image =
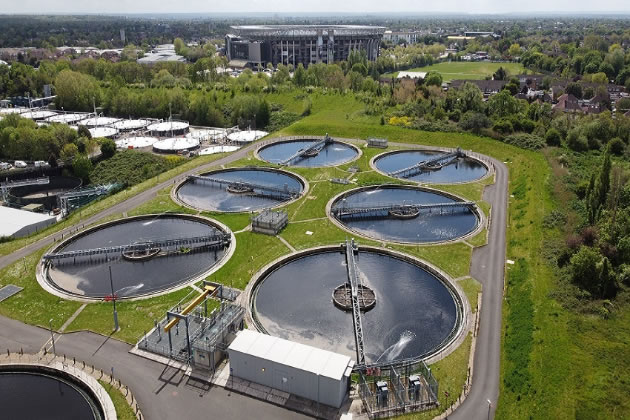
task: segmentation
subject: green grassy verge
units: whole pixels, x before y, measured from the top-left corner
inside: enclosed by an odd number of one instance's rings
[[[470,304],[471,310],[474,314],[476,311],[478,303],[478,295],[482,290],[482,285],[475,279],[471,277],[466,278],[461,280],[458,283],[463,290]]]
[[[115,407],[118,420],[137,420],[133,410],[127,401],[125,397],[117,388],[105,381],[99,380],[100,385],[106,390],[110,397]]]
[[[410,69],[409,71],[425,72],[436,71],[442,75],[444,81],[448,81],[456,79],[477,80],[485,79],[486,76],[491,76],[497,71],[499,67],[503,67],[511,75],[525,74],[529,72],[519,63],[503,63],[487,62],[442,62],[428,66]],[[385,78],[397,77],[398,72],[384,74],[380,77]]]

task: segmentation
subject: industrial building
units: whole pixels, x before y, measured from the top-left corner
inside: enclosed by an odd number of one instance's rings
[[[291,63],[294,67],[301,63],[306,67],[312,63],[331,63],[346,60],[352,50],[365,50],[368,60],[374,61],[378,57],[381,40],[386,28],[377,26],[345,25],[245,25],[243,26],[232,26],[233,33],[226,35],[226,56],[233,64],[238,63],[249,66],[266,65],[270,63],[275,66],[281,63],[287,65]]]
[[[45,214],[36,213],[4,206],[0,206],[0,218],[3,222],[0,226],[0,237],[11,237],[16,238],[26,236],[44,229],[52,224],[56,222],[56,217]]]
[[[298,343],[271,336],[250,330],[242,330],[228,348],[231,373],[236,377],[263,385],[339,409],[349,394],[352,370],[354,363],[350,357]]]

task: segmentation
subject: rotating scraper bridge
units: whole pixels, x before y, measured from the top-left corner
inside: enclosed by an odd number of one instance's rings
[[[241,193],[246,193],[259,196],[282,200],[295,198],[300,195],[300,191],[290,188],[285,184],[284,188],[280,188],[272,186],[248,182],[222,179],[220,178],[197,175],[192,175],[188,177],[190,180],[209,183],[224,187],[230,192]]]
[[[402,168],[388,173],[389,176],[400,178],[407,178],[422,172],[435,171],[453,163],[460,158],[465,158],[466,154],[458,147],[455,151],[438,155],[430,159],[424,160],[408,167]]]
[[[306,158],[316,156],[320,152],[329,144],[333,143],[333,140],[327,133],[324,139],[317,141],[309,147],[298,150],[296,153],[280,162],[278,163],[281,165],[287,165],[296,160],[300,158]]]
[[[80,250],[66,251],[45,254],[42,258],[46,261],[57,261],[69,258],[104,255],[115,253],[126,254],[132,254],[145,253],[151,250],[177,246],[197,246],[206,249],[222,249],[229,245],[231,240],[229,234],[214,234],[194,237],[172,238],[149,240],[123,245],[108,247],[104,247]]]
[[[459,201],[457,202],[418,204],[393,203],[362,206],[350,206],[342,205],[331,210],[331,213],[339,219],[348,218],[411,218],[419,216],[423,210],[427,210],[431,212],[438,209],[442,214],[445,211],[451,212],[462,211],[472,211],[475,206],[475,202],[469,201]]]

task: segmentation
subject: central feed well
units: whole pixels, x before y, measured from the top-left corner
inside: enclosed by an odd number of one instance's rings
[[[87,230],[65,241],[43,256],[38,273],[38,280],[47,290],[65,297],[87,299],[102,299],[112,294],[108,268],[111,266],[114,293],[119,298],[129,298],[146,297],[182,287],[205,277],[225,263],[233,251],[236,241],[227,227],[213,220],[196,216],[163,214],[133,217],[104,224]],[[198,238],[212,238],[218,235],[226,239],[225,245],[210,247],[211,241]],[[138,248],[125,251],[120,249],[112,251],[115,247],[147,243],[147,248]],[[89,254],[51,259],[51,255],[66,255],[87,250],[94,251]],[[109,252],[97,252],[100,248]]]
[[[398,363],[403,361],[425,359],[450,346],[460,334],[465,323],[464,299],[452,282],[438,270],[421,261],[405,255],[375,248],[361,246],[356,259],[361,282],[376,296],[372,307],[361,309],[366,359],[367,363]],[[249,300],[251,317],[257,329],[272,335],[350,356],[354,359],[356,354],[352,312],[334,302],[333,297],[336,289],[348,280],[344,254],[336,247],[325,247],[300,252],[277,261],[266,268],[254,280]]]

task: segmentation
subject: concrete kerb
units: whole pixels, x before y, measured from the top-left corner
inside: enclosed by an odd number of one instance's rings
[[[470,304],[461,286],[444,271],[428,262],[413,256],[391,249],[359,244],[359,249],[393,256],[416,265],[426,270],[435,276],[446,286],[456,303],[458,322],[454,330],[445,341],[431,353],[417,359],[430,363],[437,362],[452,353],[463,341],[470,327],[471,311]],[[254,329],[267,334],[266,330],[257,320],[253,310],[256,289],[258,285],[264,278],[266,274],[287,263],[301,257],[320,252],[339,251],[339,244],[315,247],[286,254],[276,259],[256,272],[241,295],[247,300],[241,303],[246,309],[246,319],[247,325]]]
[[[116,300],[124,301],[134,301],[147,299],[171,293],[183,289],[204,279],[221,268],[233,256],[236,246],[236,237],[229,227],[219,221],[204,216],[178,213],[169,213],[165,214],[148,214],[128,217],[98,224],[86,229],[66,238],[61,243],[54,243],[50,250],[54,251],[62,247],[73,240],[87,234],[106,227],[132,220],[139,220],[164,216],[175,216],[204,223],[219,229],[224,232],[230,234],[230,245],[227,251],[218,262],[207,270],[181,283],[157,292],[140,295],[132,297],[121,297]],[[61,298],[86,303],[93,303],[102,301],[102,298],[92,297],[87,297],[70,293],[54,285],[48,280],[46,263],[45,265],[43,258],[41,258],[36,269],[36,278],[39,284],[43,289],[52,294]]]
[[[299,196],[290,200],[280,202],[276,205],[272,207],[266,207],[266,209],[278,209],[289,205],[305,197],[309,193],[310,186],[306,178],[298,174],[282,169],[271,167],[248,166],[244,167],[233,167],[200,172],[199,175],[209,175],[214,173],[218,173],[226,171],[247,170],[257,170],[273,172],[278,172],[298,179],[303,188]],[[173,202],[184,207],[197,211],[205,212],[224,213],[229,213],[233,214],[242,213],[247,213],[243,211],[221,211],[209,209],[205,209],[191,205],[180,199],[177,193],[180,188],[188,182],[188,178],[185,178],[171,189],[170,197]]]
[[[424,184],[437,186],[442,185],[457,185],[474,183],[482,181],[494,174],[494,167],[484,156],[471,151],[465,151],[467,156],[480,163],[486,168],[486,173],[481,177],[473,180],[443,183],[437,183],[429,181],[415,181],[406,179],[394,178],[404,181],[417,184]],[[412,151],[434,151],[448,153],[452,152],[457,149],[430,146],[414,145],[409,145],[410,147],[401,149],[388,151],[376,155],[369,161],[370,168],[376,172],[387,177],[393,178],[392,177],[378,168],[375,163],[379,159],[385,156]]]
[[[102,408],[105,420],[117,420],[117,415],[115,407],[111,398],[95,376],[87,372],[85,368],[82,369],[75,361],[71,364],[69,358],[67,361],[59,356],[34,355],[14,353],[14,357],[5,355],[0,358],[0,366],[7,366],[19,368],[35,368],[62,372],[72,377],[73,379],[89,389],[92,397],[96,399]],[[87,367],[90,366],[83,364]]]
[[[454,194],[426,186],[416,185],[394,184],[381,184],[375,185],[359,187],[346,190],[332,197],[327,204],[325,209],[327,217],[338,227],[343,230],[368,240],[381,242],[405,246],[427,246],[440,245],[461,242],[476,235],[487,226],[486,219],[484,213],[477,204],[473,207],[474,213],[477,217],[478,221],[477,225],[473,231],[459,237],[447,240],[424,242],[409,242],[389,240],[371,237],[349,228],[331,214],[331,210],[334,203],[346,195],[352,194],[373,189],[386,188],[392,188],[416,190],[424,191],[441,195],[456,201],[467,201],[462,198]]]
[[[262,144],[254,150],[254,156],[255,158],[263,162],[274,164],[274,162],[270,162],[262,158],[259,154],[261,150],[267,147],[281,143],[287,143],[295,141],[314,140],[323,140],[326,136],[285,136],[281,137],[277,137],[268,139],[268,142]],[[335,142],[347,145],[357,152],[356,156],[349,160],[335,164],[318,166],[316,167],[306,167],[312,169],[323,168],[336,167],[348,164],[358,160],[362,157],[363,153],[360,147],[358,147],[345,139],[332,137]],[[292,165],[286,165],[290,167]]]

